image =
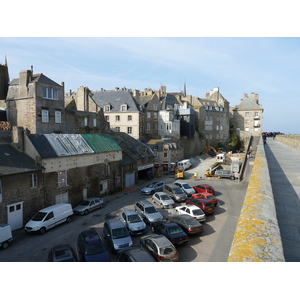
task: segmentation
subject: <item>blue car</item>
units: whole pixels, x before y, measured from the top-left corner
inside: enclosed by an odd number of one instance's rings
[[[87,230],[80,233],[78,237],[78,248],[79,256],[81,261],[90,262],[110,262],[111,260],[110,256],[104,243],[101,238],[98,234],[94,228]]]

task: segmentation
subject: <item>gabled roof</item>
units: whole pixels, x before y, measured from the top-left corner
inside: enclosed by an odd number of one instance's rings
[[[127,111],[141,111],[141,107],[140,106],[132,96],[129,90],[119,89],[117,90],[106,90],[93,92],[93,94],[92,98],[98,106],[103,108],[106,105],[110,105],[110,111],[113,112],[121,112],[121,105],[127,104]]]
[[[40,74],[33,74],[30,78],[30,82],[36,82],[40,83],[54,86],[61,87],[61,85],[60,85],[46,76],[42,73],[38,73]],[[16,79],[12,79],[12,81],[8,84],[11,85],[19,85],[19,78],[14,78]]]
[[[248,98],[243,99],[239,105],[236,105],[234,109],[243,110],[263,110],[262,105],[260,105],[253,99],[249,97],[246,97]]]
[[[24,153],[20,152],[10,145],[8,144],[0,144],[0,176],[15,174],[19,173],[32,172],[40,170],[42,170],[42,166],[36,165],[34,160]]]

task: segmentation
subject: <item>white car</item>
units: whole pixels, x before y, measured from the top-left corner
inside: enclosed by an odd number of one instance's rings
[[[123,210],[119,216],[119,220],[126,226],[130,233],[130,234],[135,235],[143,234],[146,230],[146,225],[145,223],[136,211],[129,209],[127,210]]]
[[[178,186],[186,193],[189,198],[191,195],[196,193],[192,186],[186,182],[181,181],[177,181],[173,183]]]
[[[154,193],[152,197],[152,201],[156,203],[162,207],[165,208],[173,208],[175,204],[174,200],[168,195],[166,193],[162,192],[156,192],[158,193]]]
[[[85,215],[89,213],[89,212],[103,207],[104,206],[104,202],[103,198],[100,198],[94,197],[92,198],[86,199],[81,202],[80,205],[76,206],[73,210],[75,214]]]
[[[200,222],[202,222],[206,221],[206,217],[204,212],[198,207],[194,205],[186,205],[184,206],[179,206],[175,208],[177,214],[186,214],[196,219]]]

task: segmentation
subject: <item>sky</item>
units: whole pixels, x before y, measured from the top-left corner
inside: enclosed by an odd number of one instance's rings
[[[21,70],[29,69],[33,66],[34,73],[42,73],[59,84],[64,82],[66,92],[85,85],[92,90],[121,88],[136,89],[142,91],[147,87],[157,91],[162,84],[167,87],[167,92],[180,92],[186,86],[187,94],[203,98],[213,87],[219,87],[221,93],[229,102],[231,107],[238,105],[244,94],[256,93],[264,110],[262,126],[263,131],[272,131],[295,134],[300,134],[298,112],[298,93],[300,58],[300,41],[298,27],[298,8],[294,1],[274,2],[253,0],[242,5],[239,0],[215,1],[207,2],[187,0],[183,3],[166,0],[160,1],[152,0],[150,5],[134,0],[121,1],[113,0],[107,3],[91,0],[82,3],[53,0],[47,8],[47,14],[38,0],[32,0],[30,8],[24,1],[16,1],[17,8],[12,19],[10,14],[1,14],[1,23],[5,24],[0,32],[0,63],[8,62],[10,79],[17,78]],[[2,3],[2,11],[10,11],[10,3]]]

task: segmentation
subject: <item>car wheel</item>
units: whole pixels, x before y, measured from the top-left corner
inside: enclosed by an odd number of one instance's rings
[[[230,179],[233,180],[236,178],[233,176],[231,176]]]
[[[68,216],[66,220],[67,223],[70,223],[72,220],[71,216]]]
[[[4,242],[2,245],[2,249],[4,249],[8,248],[9,244],[8,242]]]
[[[153,195],[154,194],[154,190],[150,192],[152,193],[151,194]]]
[[[41,235],[45,234],[46,232],[46,228],[44,227],[42,227],[39,232]]]
[[[87,210],[86,210],[84,211],[84,215],[86,215],[90,212]]]

